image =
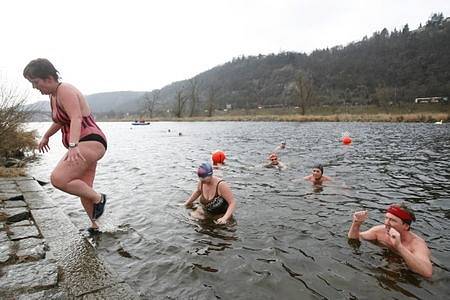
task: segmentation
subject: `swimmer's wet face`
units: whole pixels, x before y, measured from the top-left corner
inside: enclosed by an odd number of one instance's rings
[[[384,224],[386,229],[386,232],[390,232],[388,231],[392,228],[400,232],[404,230],[402,228],[405,224],[409,226],[408,224],[404,223],[403,220],[396,216],[390,213],[386,213],[385,216]]]
[[[320,179],[322,176],[322,171],[318,168],[313,168],[312,173],[314,178],[316,179]]]
[[[210,183],[212,179],[212,176],[202,177],[199,176],[199,180],[204,183]]]
[[[407,207],[403,205],[399,206],[400,205],[392,204],[386,211],[384,224],[388,232],[391,227],[400,232],[403,230],[410,230],[411,222],[416,221],[414,213],[410,211]]]

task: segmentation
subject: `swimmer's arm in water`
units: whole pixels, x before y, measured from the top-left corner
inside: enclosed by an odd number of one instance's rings
[[[197,188],[185,202],[185,206],[188,207],[192,207],[193,203],[201,194],[201,183],[199,182],[198,181]]]
[[[427,278],[430,278],[433,274],[433,265],[430,259],[430,251],[425,243],[419,243],[416,247],[413,252],[409,251],[406,247],[401,244],[400,239],[400,234],[397,239],[400,245],[396,248],[398,252],[403,258],[406,264],[410,270]]]
[[[234,198],[234,196],[230,188],[226,182],[221,182],[219,186],[219,195],[223,197],[228,203],[228,208],[225,214],[220,218],[215,221],[219,224],[224,224],[228,222],[234,212],[236,208],[236,202]]]
[[[323,175],[322,177],[323,179],[322,180],[323,182],[332,181],[331,177]]]

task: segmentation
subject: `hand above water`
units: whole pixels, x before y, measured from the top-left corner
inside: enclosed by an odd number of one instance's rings
[[[391,227],[387,233],[389,237],[389,239],[393,247],[396,249],[400,246],[401,242],[401,239],[400,234],[398,231]]]
[[[48,146],[49,140],[50,139],[44,136],[41,140],[38,145],[38,149],[40,153],[48,152],[50,149],[49,144]]]
[[[225,224],[229,221],[224,217],[222,217],[218,219],[214,222],[217,224]]]
[[[69,162],[77,162],[81,160],[82,161],[86,161],[86,160],[79,150],[79,147],[75,147],[73,148],[69,148],[64,160],[68,161]]]
[[[367,218],[368,216],[368,211],[366,210],[364,211],[359,211],[354,213],[353,216],[353,222],[362,224]]]

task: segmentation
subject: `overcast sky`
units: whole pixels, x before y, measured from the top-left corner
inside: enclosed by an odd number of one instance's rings
[[[146,91],[160,88],[175,81],[187,79],[241,55],[251,55],[275,53],[290,51],[309,53],[313,50],[348,44],[385,27],[390,31],[395,28],[400,29],[407,23],[411,30],[426,22],[433,12],[442,12],[446,18],[450,16],[450,1],[446,0],[237,0],[163,0],[147,1],[129,0],[125,1],[105,0],[16,0],[0,2],[0,82],[19,87],[29,91],[30,102],[46,99],[36,91],[31,91],[31,87],[21,75],[24,67],[30,60],[40,57],[48,58],[60,72],[62,79],[75,85],[85,94],[123,90]]]

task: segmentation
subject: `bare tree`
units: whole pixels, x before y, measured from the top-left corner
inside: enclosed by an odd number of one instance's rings
[[[176,100],[174,112],[175,117],[180,118],[181,118],[184,108],[184,107],[186,103],[189,98],[183,95],[183,91],[182,90],[178,90],[176,93]]]
[[[0,87],[0,139],[3,140],[3,137],[9,132],[15,131],[26,121],[29,116],[28,112],[24,110],[24,107],[27,95],[23,93],[19,93],[18,89],[13,87],[9,87],[3,84]]]
[[[375,88],[374,101],[377,106],[382,108],[386,113],[388,113],[390,109],[390,107],[393,103],[393,99],[395,98],[395,89],[390,87],[387,87],[384,83],[379,85]]]
[[[214,109],[215,109],[216,96],[218,91],[217,87],[213,86],[210,86],[208,90],[207,106],[208,116],[208,117],[212,117]]]
[[[295,80],[294,85],[294,92],[296,100],[298,107],[300,107],[302,116],[303,114],[304,116],[306,112],[306,108],[311,104],[311,102],[313,95],[313,83],[312,79],[308,77],[305,74],[301,73],[297,76],[296,82]]]
[[[189,117],[191,117],[194,115],[195,111],[199,96],[198,93],[198,82],[196,78],[191,78],[189,81],[190,89],[190,93],[191,107]]]
[[[159,101],[160,95],[160,90],[155,90],[151,92],[146,92],[144,95],[144,105],[145,111],[149,116],[151,120],[153,117],[154,110],[155,104]]]
[[[250,85],[252,97],[255,101],[257,107],[261,106],[263,103],[263,92],[264,84],[261,80],[257,79],[255,79],[251,81],[251,87]]]
[[[27,98],[27,94],[19,91],[17,87],[9,87],[4,84],[0,84],[0,156],[6,157],[23,155],[23,151],[32,150],[36,145],[34,132],[26,132],[23,128],[24,123],[30,118],[30,112],[25,109],[25,102]]]

